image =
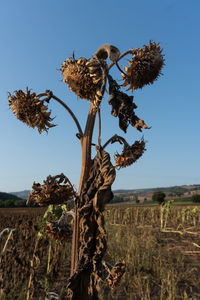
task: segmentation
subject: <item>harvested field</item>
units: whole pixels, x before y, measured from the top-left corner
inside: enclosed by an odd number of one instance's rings
[[[102,288],[100,299],[109,300],[159,299],[163,300],[172,299],[200,299],[200,206],[174,206],[170,204],[162,207],[157,206],[125,207],[108,206],[105,212],[106,225],[108,236],[108,248],[105,260],[112,264],[124,258],[126,262],[126,273],[122,278],[120,286],[112,292]],[[1,255],[0,274],[1,285],[0,300],[27,299],[27,290],[29,293],[29,299],[38,300],[44,300],[47,292],[56,292],[64,298],[66,294],[65,288],[70,268],[70,244],[59,244],[47,237],[38,238],[37,234],[44,210],[39,208],[25,209],[0,209],[0,232],[6,228],[14,229],[7,244],[8,234],[0,238],[0,251]]]
[[[70,244],[59,244],[45,236],[46,237],[38,238],[38,228],[45,210],[39,208],[25,209],[0,209],[0,232],[5,228],[15,229],[14,230],[5,250],[4,248],[8,235],[5,235],[0,241],[0,253],[4,252],[1,257],[0,272],[2,281],[1,284],[1,294],[0,299],[10,300],[13,299],[26,299],[27,291],[29,291],[30,299],[39,299],[44,300],[46,294],[51,288],[55,292],[62,293],[70,270]]]

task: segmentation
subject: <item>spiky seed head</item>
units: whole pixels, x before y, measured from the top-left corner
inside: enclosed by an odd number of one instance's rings
[[[152,84],[158,78],[161,73],[161,70],[164,64],[164,60],[162,50],[159,45],[154,42],[150,41],[149,45],[146,45],[142,48],[138,48],[129,63],[129,67],[125,67],[125,74],[121,74],[124,80],[124,82],[122,86],[126,86],[130,85],[128,89],[133,91],[133,89],[143,88],[144,85]]]
[[[45,231],[46,235],[47,234],[52,238],[57,241],[60,241],[67,242],[71,241],[73,232],[69,224],[65,223],[64,225],[59,223],[60,222],[57,221],[53,222],[48,222]]]
[[[135,143],[131,146],[126,146],[123,150],[121,154],[116,153],[114,158],[115,160],[115,167],[119,169],[122,168],[126,167],[132,164],[138,160],[143,154],[145,150],[145,143],[143,139],[140,141],[135,141]]]
[[[69,184],[67,177],[63,175],[65,174],[62,174],[54,176],[53,177],[49,175],[44,182],[43,186],[39,183],[33,183],[32,190],[30,194],[29,195],[28,202],[32,201],[40,206],[47,206],[51,204],[55,204],[54,205],[66,203],[67,201],[72,199],[75,194],[73,187]]]
[[[100,102],[101,98],[98,96],[102,83],[102,67],[99,61],[95,59],[88,60],[84,58],[80,58],[77,60],[74,58],[68,58],[63,64],[61,70],[63,76],[64,76],[63,80],[69,87],[71,91],[75,93],[78,97],[82,99],[86,99],[94,103],[97,95]]]
[[[47,132],[49,128],[56,126],[56,125],[49,123],[54,119],[50,117],[51,112],[48,112],[48,106],[44,105],[44,101],[40,101],[38,96],[37,96],[35,92],[31,93],[31,92],[27,87],[25,93],[21,90],[19,90],[15,91],[13,96],[10,92],[8,96],[9,106],[10,108],[19,120],[25,123],[29,126],[33,128],[37,127],[40,134],[43,130]]]

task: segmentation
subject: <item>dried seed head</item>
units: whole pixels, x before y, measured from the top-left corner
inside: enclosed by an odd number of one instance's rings
[[[56,240],[62,241],[66,242],[71,241],[73,232],[70,225],[66,223],[65,224],[61,224],[57,221],[55,222],[48,222],[47,225],[45,232],[51,237]]]
[[[98,49],[95,54],[96,57],[101,60],[105,60],[109,57],[111,61],[116,62],[120,55],[120,52],[118,48],[114,46],[109,44],[106,44],[104,45],[99,48]]]
[[[143,49],[141,48],[137,49],[136,53],[133,55],[132,59],[129,63],[130,66],[125,68],[126,75],[122,73],[122,76],[124,80],[123,86],[126,86],[130,85],[129,89],[127,90],[131,90],[141,88],[145,85],[150,84],[151,84],[158,78],[161,73],[161,70],[164,64],[164,59],[162,54],[162,50],[159,45],[154,42],[150,41],[150,42],[149,46],[145,45]]]
[[[77,60],[73,58],[68,58],[63,64],[61,70],[62,74],[64,77],[63,81],[69,86],[70,90],[76,94],[79,98],[84,99],[90,100],[92,102],[101,101],[102,97],[103,96],[99,96],[100,89],[102,84],[102,75],[103,77],[102,68],[102,64],[98,60],[94,59],[88,60],[84,58],[80,58]]]
[[[121,262],[116,263],[114,267],[111,269],[110,273],[106,279],[107,285],[112,289],[114,289],[119,283],[125,271],[126,267],[125,261],[121,261]]]
[[[33,128],[37,127],[40,134],[43,130],[47,132],[49,128],[56,126],[56,125],[49,123],[54,119],[50,117],[51,112],[47,112],[48,108],[48,106],[44,105],[44,101],[40,101],[38,95],[37,97],[36,93],[32,93],[26,87],[26,91],[25,93],[21,90],[15,91],[14,94],[16,95],[11,95],[9,92],[8,99],[10,108],[19,120],[25,123],[29,126]]]
[[[55,204],[59,204],[66,203],[69,199],[70,201],[75,194],[75,193],[73,188],[69,182],[68,178],[62,174],[53,177],[49,175],[43,182],[45,183],[42,185],[39,184],[34,182],[32,187],[32,191],[29,196],[28,201],[33,201],[39,205],[42,206],[46,206],[52,204],[57,205]]]
[[[119,169],[122,168],[126,167],[132,164],[140,158],[143,154],[145,150],[145,143],[143,139],[140,141],[135,141],[135,143],[131,146],[126,146],[123,150],[121,154],[116,153],[114,158],[115,160],[115,167]]]

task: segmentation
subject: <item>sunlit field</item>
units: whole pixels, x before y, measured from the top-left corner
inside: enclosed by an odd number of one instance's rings
[[[164,206],[135,206],[131,207],[125,206],[108,206],[105,212],[105,218],[108,237],[108,248],[105,260],[111,264],[124,259],[126,263],[126,271],[122,278],[119,286],[114,290],[110,292],[105,286],[101,286],[101,299],[129,300],[140,299],[200,299],[200,206],[190,205],[174,205],[169,202]],[[0,209],[0,232],[6,228],[15,229],[9,234],[4,234],[0,239],[0,249],[1,253],[0,260],[0,300],[27,299],[36,299],[44,300],[46,292],[56,292],[64,298],[66,294],[66,284],[70,269],[71,251],[71,245],[58,243],[46,236],[38,237],[37,232],[45,209],[28,209]]]

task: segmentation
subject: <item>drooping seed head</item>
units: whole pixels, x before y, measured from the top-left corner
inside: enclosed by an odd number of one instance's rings
[[[141,88],[145,85],[152,84],[160,76],[162,68],[164,64],[164,60],[162,50],[159,45],[154,42],[150,41],[149,45],[146,45],[142,48],[138,48],[134,55],[133,55],[132,59],[129,63],[129,67],[125,67],[125,74],[121,73],[124,80],[123,86],[129,86],[128,90],[131,90]]]
[[[99,47],[95,54],[96,57],[101,60],[106,60],[108,57],[111,61],[115,62],[117,61],[120,55],[120,52],[118,48],[114,46],[109,44],[106,44],[104,45],[100,47]]]
[[[110,270],[109,274],[105,281],[106,281],[107,284],[111,289],[112,290],[118,285],[121,279],[121,278],[125,272],[126,268],[126,264],[125,261],[121,261],[117,263],[116,263],[114,267]]]
[[[47,234],[52,238],[57,241],[60,241],[67,242],[71,241],[73,232],[70,225],[66,223],[65,225],[61,224],[57,221],[53,222],[48,222],[45,231],[46,235]]]
[[[31,92],[27,87],[25,93],[21,90],[19,90],[15,91],[13,96],[10,92],[8,96],[9,106],[10,108],[19,120],[25,123],[29,126],[33,128],[37,127],[40,134],[43,130],[47,132],[49,128],[56,126],[56,125],[49,123],[54,119],[50,117],[51,112],[48,112],[48,106],[44,105],[44,101],[40,101],[38,96],[33,92],[32,94]]]
[[[32,201],[40,206],[47,206],[51,204],[57,205],[58,204],[66,203],[67,201],[72,199],[75,194],[73,187],[69,184],[67,177],[63,175],[65,174],[62,174],[54,176],[53,177],[49,175],[44,181],[43,185],[34,182],[32,187],[32,191],[29,196],[28,201]]]
[[[94,59],[88,60],[84,58],[80,58],[77,60],[74,58],[68,58],[63,64],[61,70],[63,76],[64,76],[63,80],[69,87],[71,91],[75,93],[78,97],[82,99],[86,99],[92,102],[101,101],[102,97],[100,90],[102,83],[102,66],[98,60]]]
[[[132,164],[138,160],[143,154],[145,150],[145,143],[143,139],[140,141],[135,141],[135,143],[131,146],[126,146],[123,150],[121,154],[116,153],[114,158],[115,160],[115,167],[119,169],[122,168],[126,167]]]

